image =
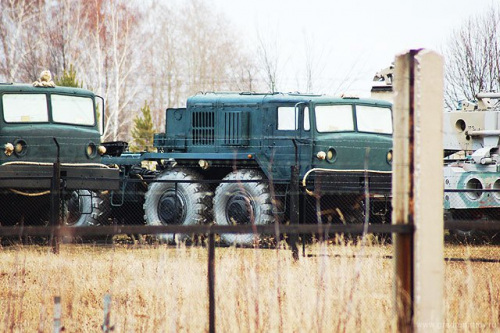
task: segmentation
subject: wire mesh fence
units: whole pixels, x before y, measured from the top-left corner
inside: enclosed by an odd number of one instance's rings
[[[259,175],[257,171],[251,170],[243,174],[243,179],[203,180],[160,177],[156,179],[128,179],[118,191],[97,191],[89,189],[61,190],[57,212],[58,220],[65,226],[154,225],[227,225],[270,225],[277,222],[284,225],[291,224],[291,214],[290,209],[294,194],[290,185],[281,183],[275,184]],[[338,193],[326,190],[329,183],[323,181],[321,193],[306,187],[295,192],[298,203],[299,220],[293,223],[310,224],[323,224],[390,223],[390,197],[389,193],[365,195],[362,185],[355,184],[361,191],[357,190],[350,193]],[[50,204],[51,196],[50,191],[3,189],[0,193],[3,203],[0,219],[1,226],[49,226],[51,210]],[[174,176],[180,173],[186,178],[187,171],[177,171]]]
[[[390,183],[385,176],[364,174],[344,178],[340,181],[334,177],[334,181],[317,176],[304,182],[302,186],[294,189],[289,183],[270,181],[253,169],[239,174],[234,172],[224,179],[213,180],[196,178],[189,170],[181,169],[155,178],[140,177],[128,179],[122,183],[119,190],[62,189],[56,212],[52,211],[50,203],[52,199],[50,191],[33,189],[27,190],[3,189],[0,194],[2,209],[0,213],[0,235],[9,236],[51,234],[43,228],[51,224],[51,214],[57,216],[57,226],[64,229],[63,233],[84,236],[112,235],[120,233],[141,234],[156,234],[153,238],[162,242],[189,241],[196,239],[196,235],[223,231],[220,244],[255,245],[255,241],[269,240],[269,237],[256,238],[255,234],[274,235],[278,239],[282,238],[281,233],[325,233],[343,232],[357,234],[369,231],[375,233],[391,233],[391,207]],[[454,234],[467,236],[480,235],[495,239],[500,225],[500,189],[445,189],[443,212],[446,228]],[[344,189],[341,193],[334,187],[341,183]],[[80,230],[70,230],[76,227],[88,227]]]
[[[35,190],[19,191],[4,190],[1,194],[3,204],[0,233],[3,238],[24,238],[30,235],[41,239],[68,242],[86,239],[96,240],[105,236],[117,243],[116,235],[150,235],[151,244],[177,244],[174,248],[195,242],[208,249],[206,256],[207,270],[203,272],[207,283],[208,296],[202,306],[206,311],[199,327],[214,332],[216,327],[244,327],[281,329],[297,327],[288,325],[283,318],[269,318],[258,309],[250,316],[262,316],[266,322],[247,323],[228,321],[226,314],[230,297],[221,297],[227,282],[222,266],[228,265],[215,250],[215,245],[237,245],[241,248],[287,248],[297,255],[300,249],[293,247],[293,242],[313,240],[334,240],[336,235],[365,235],[371,233],[388,236],[395,233],[411,234],[414,228],[409,225],[393,225],[391,219],[391,195],[388,187],[383,191],[370,191],[370,185],[387,177],[365,174],[343,179],[343,187],[352,191],[339,193],[328,179],[306,181],[302,186],[292,187],[290,183],[276,182],[257,176],[255,170],[222,179],[211,180],[192,177],[186,170],[175,170],[172,178],[155,175],[149,178],[147,174],[129,179],[121,185],[119,190],[61,189],[58,205],[51,206],[51,194]],[[361,267],[378,271],[384,266],[368,266],[360,261],[348,271],[336,272],[337,263],[329,262],[337,256],[322,248],[319,252],[311,251],[307,256],[326,256],[317,273],[313,290],[323,290],[326,294],[317,296],[315,309],[320,312],[335,310],[328,305],[330,295],[344,295],[337,312],[353,305],[373,310],[376,305],[359,302],[353,296],[351,287],[334,290],[329,287],[331,274],[348,275],[355,281],[371,285],[384,282],[362,278]],[[495,217],[495,207],[466,209],[454,206],[453,199],[462,200],[477,190],[446,191],[443,210],[446,228],[457,228],[458,234],[470,237],[478,230],[492,232],[499,228]],[[128,312],[119,293],[114,293],[116,314],[108,308],[104,328],[114,325],[118,327],[146,327],[157,329],[170,319],[157,314],[130,321],[121,321],[119,314]],[[346,318],[317,319],[311,327],[366,327],[370,325],[357,317],[357,324]],[[256,291],[251,306],[271,309],[257,295],[264,295],[257,281],[262,281],[256,276],[237,288]],[[292,305],[286,300],[279,301],[284,295],[281,289],[289,287],[277,282],[278,291],[270,296],[278,300],[273,306],[289,311]],[[374,288],[380,302],[391,302],[381,294],[390,294],[390,282],[386,289]],[[184,324],[181,313],[173,315],[177,322],[170,324],[179,329]],[[277,262],[276,279],[292,279],[281,275],[279,267],[285,264]],[[13,306],[4,322],[12,323]],[[380,316],[388,323],[392,314],[384,313]],[[253,276],[252,270],[242,264],[241,269]],[[57,224],[51,224],[51,214],[57,214]],[[357,257],[370,249],[357,248]],[[254,267],[260,272],[265,269],[262,262]],[[64,323],[58,316],[54,325]],[[16,304],[18,298],[11,297],[12,304]],[[483,195],[494,195],[489,191],[483,191]],[[387,326],[379,326],[380,330],[388,330]],[[309,296],[297,293],[304,300]],[[382,258],[391,258],[384,252]],[[184,311],[182,306],[176,311]]]

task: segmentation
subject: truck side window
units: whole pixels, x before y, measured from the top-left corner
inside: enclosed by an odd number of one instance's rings
[[[309,112],[309,108],[306,106],[304,109],[304,123],[303,125],[304,131],[309,131],[310,129],[310,123]]]
[[[278,116],[277,129],[280,130],[297,130],[297,120],[298,116],[295,112],[295,107],[290,106],[292,107],[278,107]]]

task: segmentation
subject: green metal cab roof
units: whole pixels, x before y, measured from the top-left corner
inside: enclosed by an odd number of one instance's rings
[[[95,95],[94,93],[88,90],[79,88],[67,87],[60,86],[52,87],[35,87],[29,84],[5,83],[0,83],[0,94],[5,92],[10,93],[57,93],[62,94],[83,96],[94,97]]]
[[[202,93],[189,97],[187,101],[187,105],[188,107],[196,105],[211,104],[257,104],[255,105],[270,103],[290,103],[311,102],[314,104],[364,104],[375,105],[385,107],[390,107],[393,105],[386,101],[367,98],[347,97],[338,97],[325,95],[321,95],[286,93],[253,93],[213,92],[209,93]]]

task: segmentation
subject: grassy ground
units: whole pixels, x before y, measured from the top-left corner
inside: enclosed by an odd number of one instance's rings
[[[52,332],[54,296],[62,296],[62,322],[67,332],[98,332],[103,321],[103,301],[105,293],[112,295],[111,322],[117,332],[132,332],[185,331],[202,332],[208,330],[207,272],[207,249],[199,247],[106,247],[75,245],[63,245],[59,255],[53,255],[47,247],[9,247],[0,250],[0,332]],[[359,331],[386,332],[392,330],[395,324],[392,289],[393,267],[391,246],[330,245],[308,246],[307,256],[294,263],[288,250],[216,248],[216,284],[217,330],[223,332],[251,331],[256,332],[322,332],[331,331],[348,332]],[[445,255],[449,260],[445,263],[445,331],[500,331],[500,263],[457,261],[458,258],[479,258],[500,259],[499,248],[490,246],[465,247],[461,246],[446,246]]]

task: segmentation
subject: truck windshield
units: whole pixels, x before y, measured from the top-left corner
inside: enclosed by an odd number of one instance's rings
[[[5,122],[10,123],[32,123],[49,122],[49,116],[47,100],[47,95],[43,94],[6,94],[2,95],[3,114]],[[70,96],[51,94],[52,118],[53,122],[58,123],[93,126],[95,124],[94,107],[93,100],[89,97]]]
[[[331,132],[352,131],[354,130],[353,111],[351,105],[318,105],[315,107],[316,125],[318,132]]]
[[[94,125],[94,113],[93,102],[91,98],[62,95],[51,95],[52,107],[52,115],[54,122],[79,125]]]
[[[3,110],[5,122],[12,123],[20,122],[24,123],[27,122],[48,122],[48,116],[46,96],[45,94],[4,94],[2,98]]]
[[[315,109],[316,127],[318,132],[335,132],[354,131],[356,127],[358,132],[363,132],[383,134],[392,134],[392,113],[390,108],[384,107],[357,105],[355,109],[356,114],[354,114],[353,105],[316,105]]]
[[[391,109],[382,107],[356,105],[356,111],[357,127],[358,131],[363,132],[375,133],[384,134],[392,134],[393,129],[392,124],[392,114]]]

